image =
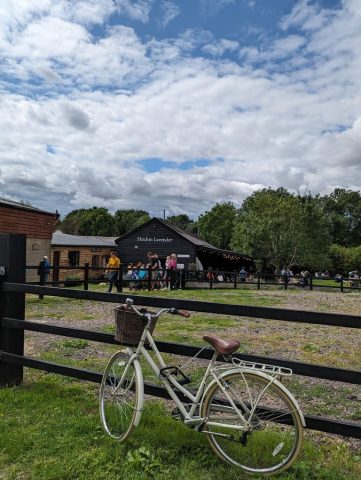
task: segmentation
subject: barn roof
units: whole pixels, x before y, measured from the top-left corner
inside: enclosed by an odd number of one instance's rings
[[[185,231],[178,227],[170,223],[155,217],[133,229],[116,239],[116,243],[121,240],[125,238],[139,230],[154,222],[157,222],[163,225],[172,230],[187,240],[191,243],[197,246],[203,246],[211,248],[217,248],[205,241],[196,235]]]
[[[52,246],[73,246],[96,247],[101,247],[112,248],[116,246],[115,243],[116,237],[92,236],[82,236],[76,235],[66,234],[58,230],[53,233],[52,240]]]
[[[22,210],[33,211],[31,212],[45,214],[53,216],[57,214],[57,212],[48,212],[33,206],[29,204],[27,204],[2,197],[0,197],[0,206],[2,206],[19,209]]]

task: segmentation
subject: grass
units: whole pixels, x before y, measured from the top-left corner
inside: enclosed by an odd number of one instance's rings
[[[100,480],[171,479],[175,478],[193,480],[203,476],[211,480],[221,478],[239,479],[248,478],[236,469],[224,465],[210,452],[205,436],[196,433],[170,418],[168,406],[159,400],[147,401],[141,424],[124,444],[119,444],[106,436],[101,427],[98,414],[97,385],[25,368],[25,382],[22,386],[0,389],[0,480]],[[189,319],[168,315],[158,322],[156,333],[157,339],[203,345],[203,332],[241,337],[243,351],[309,361],[347,368],[358,368],[360,361],[353,331],[338,328],[282,323],[282,329],[279,322],[195,313]],[[277,478],[288,480],[355,480],[361,478],[360,457],[355,447],[337,437],[315,432],[306,432],[306,440],[301,457],[294,467]],[[336,388],[333,382],[312,381],[296,376],[290,382],[291,389],[307,413],[332,417],[360,420],[357,387],[342,384]],[[36,334],[27,332],[26,346],[31,349],[31,356],[101,372],[115,347],[82,340]],[[49,321],[56,320],[70,326],[75,320],[85,329],[94,329],[93,325],[101,316],[104,320],[98,330],[114,333],[111,311],[114,305],[55,297],[46,297],[41,302],[36,296],[28,295],[26,305],[26,318]],[[262,291],[204,290],[205,291],[145,292],[139,294],[227,303],[266,306],[281,306],[292,296],[297,300],[298,292],[282,292],[278,297]],[[201,371],[198,364],[186,368],[196,383]],[[177,365],[189,360],[165,354],[166,362]],[[94,286],[95,291],[104,291],[104,287]],[[145,369],[145,376],[151,378],[149,370]],[[336,345],[336,351],[329,346]]]
[[[103,434],[98,416],[97,387],[91,384],[40,372],[29,371],[26,376],[26,382],[20,387],[0,389],[0,479],[13,480],[97,480],[170,479],[174,478],[194,480],[204,477],[213,480],[226,477],[231,480],[248,478],[237,469],[223,464],[211,453],[205,437],[185,427],[171,418],[165,406],[160,401],[148,401],[140,425],[126,442],[120,444]],[[318,435],[316,440],[307,439],[300,461],[289,471],[278,477],[287,480],[313,479],[318,480],[356,480],[360,473],[357,455],[352,455],[340,441],[329,442],[326,437]]]

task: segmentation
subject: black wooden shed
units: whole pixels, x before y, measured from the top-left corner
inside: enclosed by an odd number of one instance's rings
[[[179,267],[187,269],[191,267],[199,269],[214,269],[226,271],[233,271],[245,266],[247,270],[251,270],[253,263],[252,258],[246,255],[227,250],[218,249],[204,240],[195,235],[185,231],[172,224],[157,218],[152,218],[147,222],[128,232],[115,240],[118,252],[123,264],[142,262],[147,263],[147,252],[157,253],[163,263],[166,256],[175,253]]]

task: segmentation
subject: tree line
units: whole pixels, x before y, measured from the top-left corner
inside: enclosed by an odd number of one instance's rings
[[[165,220],[184,230],[197,235],[218,248],[236,251],[253,257],[257,268],[262,271],[279,272],[282,267],[307,269],[311,271],[326,270],[343,274],[351,270],[361,269],[361,192],[337,188],[329,195],[294,194],[282,187],[277,189],[268,188],[257,191],[245,199],[240,209],[230,202],[218,203],[194,220],[184,214],[169,216]],[[150,216],[146,210],[120,209],[113,214],[103,207],[93,207],[88,209],[78,209],[67,214],[60,224],[60,229],[65,233],[79,235],[120,236],[149,220]]]

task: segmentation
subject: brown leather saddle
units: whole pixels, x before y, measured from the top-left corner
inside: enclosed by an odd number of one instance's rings
[[[218,353],[223,354],[230,354],[235,352],[240,347],[240,343],[238,340],[230,338],[228,339],[223,339],[216,337],[212,335],[206,335],[202,338],[211,345]]]

